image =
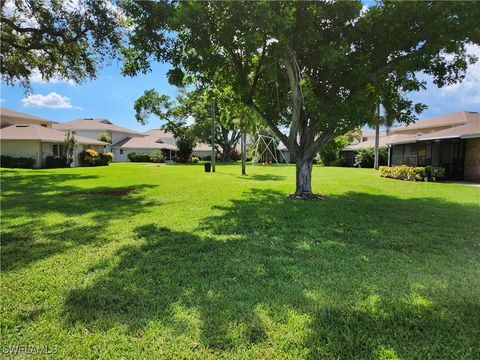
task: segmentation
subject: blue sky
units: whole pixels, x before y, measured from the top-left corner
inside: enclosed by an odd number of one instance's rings
[[[58,80],[48,83],[43,82],[39,76],[34,76],[32,80],[33,93],[27,98],[22,88],[18,87],[11,87],[1,84],[1,105],[19,111],[61,122],[77,118],[90,117],[107,118],[118,125],[141,131],[160,126],[160,122],[154,119],[144,127],[137,123],[134,116],[133,103],[142,94],[145,89],[156,88],[160,93],[174,97],[176,93],[176,88],[169,85],[165,75],[169,68],[167,64],[155,64],[151,73],[133,78],[123,77],[120,73],[121,64],[116,63],[104,67],[96,80],[88,80],[81,84],[72,84],[68,82]],[[428,105],[428,109],[420,115],[419,119],[425,119],[457,111],[480,111],[480,62],[470,67],[463,83],[439,89],[429,81],[427,90],[409,95],[415,102],[422,102]],[[469,51],[480,57],[480,46],[470,46]]]

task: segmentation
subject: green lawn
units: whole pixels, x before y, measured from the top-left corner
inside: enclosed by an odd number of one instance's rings
[[[480,189],[459,184],[415,183],[380,178],[374,170],[314,167],[314,190],[328,197],[325,201],[304,202],[284,199],[294,188],[294,167],[248,167],[249,176],[241,178],[239,165],[218,165],[216,174],[203,173],[203,166],[115,164],[108,167],[46,170],[2,170],[1,346],[4,356],[11,345],[47,346],[60,358],[214,358],[411,359],[480,359]],[[129,195],[111,196],[106,191],[134,189]]]

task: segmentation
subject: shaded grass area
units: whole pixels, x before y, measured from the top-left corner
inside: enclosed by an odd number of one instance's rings
[[[284,196],[291,191],[295,174],[292,167],[255,168],[248,178],[239,177],[239,166],[219,166],[218,174],[205,174],[196,166],[141,167],[137,164],[116,164],[106,169],[78,169],[39,171],[2,171],[2,286],[2,344],[30,343],[57,347],[59,357],[110,357],[220,358],[479,358],[478,339],[480,334],[479,189],[449,184],[410,183],[379,179],[374,171],[355,169],[315,168],[315,189],[328,197],[324,202],[303,202],[288,200]],[[106,192],[127,188],[136,190],[124,196],[64,196],[76,192]]]

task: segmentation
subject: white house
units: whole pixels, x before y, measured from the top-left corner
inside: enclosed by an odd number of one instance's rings
[[[97,140],[101,134],[108,134],[111,138],[113,145],[127,138],[140,137],[144,137],[144,135],[138,132],[115,125],[107,119],[97,118],[84,118],[82,119],[77,119],[62,123],[53,124],[53,128],[59,130],[66,132],[70,130],[76,135],[85,137]],[[111,146],[106,146],[109,151]],[[114,155],[114,161],[122,161],[115,159]]]
[[[27,158],[31,158],[35,160],[34,167],[39,168],[45,166],[46,156],[61,156],[63,153],[63,145],[65,138],[65,133],[51,128],[56,122],[31,115],[15,111],[1,106],[0,111],[0,137],[1,155],[8,156],[15,158],[22,157]],[[107,144],[103,142],[81,136],[75,136],[79,145],[75,151],[74,161],[72,166],[78,166],[78,154],[85,148],[92,148],[102,152]]]

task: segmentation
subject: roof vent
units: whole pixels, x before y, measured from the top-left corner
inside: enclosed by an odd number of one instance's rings
[[[416,134],[416,136],[420,136],[425,135],[421,132],[419,132]]]
[[[99,121],[102,123],[105,124],[112,124],[109,120],[105,119]]]
[[[158,139],[154,142],[159,143],[165,143],[160,139]]]
[[[85,118],[82,120],[95,120],[92,118]]]

